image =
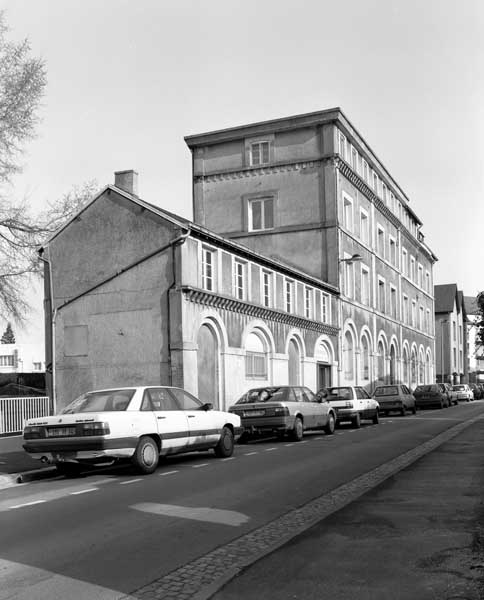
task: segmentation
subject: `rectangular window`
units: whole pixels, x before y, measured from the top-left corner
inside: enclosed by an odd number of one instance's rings
[[[397,253],[396,242],[395,238],[389,237],[389,255],[390,253],[389,259],[392,265],[396,266],[397,264]]]
[[[344,192],[343,193],[343,224],[345,228],[349,231],[353,231],[353,201],[351,197]]]
[[[370,305],[370,275],[369,268],[363,264],[361,267],[361,303],[368,306]]]
[[[416,281],[415,276],[415,259],[414,257],[410,257],[410,279],[414,282]]]
[[[267,379],[267,357],[265,353],[260,352],[246,351],[245,362],[246,378]]]
[[[383,313],[385,312],[385,281],[379,278],[378,281],[378,310]]]
[[[344,292],[347,297],[353,298],[354,294],[354,262],[344,262]]]
[[[424,308],[425,307],[421,306],[419,308],[419,329],[420,331],[424,331]]]
[[[14,355],[3,355],[1,356],[0,357],[0,366],[14,366]]]
[[[426,312],[425,332],[430,333],[430,309],[427,309]]]
[[[269,163],[269,141],[261,141],[250,144],[251,165],[254,166],[261,165]]]
[[[390,192],[390,209],[395,213],[397,213],[397,209],[396,204],[395,197],[393,193],[394,192]]]
[[[402,247],[402,271],[404,276],[408,277],[408,254],[406,249]]]
[[[358,153],[356,149],[352,146],[351,149],[351,165],[353,169],[357,174],[358,172]]]
[[[294,297],[295,283],[293,280],[285,279],[285,308],[288,313],[293,313],[295,308]]]
[[[377,253],[380,258],[385,259],[385,233],[383,228],[379,225],[377,227]]]
[[[324,323],[330,323],[330,297],[329,295],[325,293],[321,293],[321,321]]]
[[[419,264],[418,267],[418,286],[421,288],[423,288],[423,266]]]
[[[430,292],[430,274],[427,270],[426,272],[425,279],[425,289],[429,294]]]
[[[373,171],[372,175],[373,185],[373,189],[376,195],[378,196],[379,194],[378,175]]]
[[[234,262],[234,269],[233,273],[234,279],[234,294],[237,299],[241,300],[245,300],[247,297],[246,282],[247,264],[243,262],[236,260]]]
[[[453,340],[455,343],[456,339],[456,324],[454,320],[452,323]]]
[[[366,183],[369,183],[369,166],[366,160],[364,159],[362,159],[362,174],[363,178]]]
[[[412,306],[411,323],[412,327],[416,328],[416,301],[414,300],[412,300]]]
[[[313,303],[314,291],[311,287],[305,286],[305,317],[309,319],[313,319]]]
[[[369,224],[368,213],[364,209],[360,209],[360,238],[363,243],[368,244],[369,242]]]
[[[267,271],[263,271],[262,276],[262,293],[263,305],[266,307],[271,307],[273,304],[273,278],[272,273]]]
[[[339,153],[341,157],[345,160],[346,160],[346,140],[345,136],[341,133],[339,135]]]
[[[215,265],[215,253],[213,250],[206,248],[202,248],[202,288],[209,291],[214,291],[215,287],[214,273]]]
[[[397,317],[397,290],[394,286],[390,286],[390,314],[392,318],[396,319]]]
[[[274,228],[274,199],[271,197],[264,197],[251,200],[248,203],[248,227],[249,231],[254,231],[270,229]]]
[[[382,182],[382,196],[383,202],[387,205],[388,200],[387,195],[387,188],[386,184]]]
[[[409,316],[409,301],[408,296],[404,295],[403,298],[403,313],[402,317],[404,324],[408,325],[410,321]]]

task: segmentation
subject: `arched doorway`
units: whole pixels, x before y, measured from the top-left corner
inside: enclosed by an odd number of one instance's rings
[[[395,346],[392,344],[390,351],[390,372],[389,376],[390,378],[390,383],[392,384],[396,383],[397,379],[396,368],[396,353]]]
[[[198,395],[199,399],[203,402],[208,402],[212,403],[215,409],[219,409],[219,346],[217,337],[213,329],[208,324],[203,324],[198,332],[197,341],[198,348],[197,357]]]
[[[360,377],[362,385],[366,385],[370,384],[370,343],[367,335],[363,334],[361,341],[361,361],[360,365],[361,369]]]
[[[386,383],[385,378],[385,363],[386,357],[385,348],[381,339],[378,343],[378,371],[377,378],[379,383]]]
[[[407,348],[405,347],[403,351],[403,380],[405,384],[409,387],[411,387],[409,368],[409,357]]]
[[[291,339],[289,342],[288,355],[288,385],[300,385],[300,351],[298,346],[295,340]]]
[[[353,337],[350,331],[346,331],[344,339],[343,352],[343,359],[344,377],[345,383],[350,384],[354,381],[355,376],[354,367],[354,361],[355,357]]]

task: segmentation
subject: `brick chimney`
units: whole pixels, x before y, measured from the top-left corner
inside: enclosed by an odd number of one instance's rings
[[[114,185],[119,188],[125,191],[134,196],[138,196],[138,173],[133,170],[125,170],[123,171],[118,171],[114,173],[115,177]]]

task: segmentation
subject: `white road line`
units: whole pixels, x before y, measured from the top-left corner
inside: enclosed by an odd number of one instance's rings
[[[202,463],[204,464],[193,465],[193,468],[200,468],[208,466],[208,463]]]
[[[47,501],[45,500],[36,500],[38,501],[34,501],[10,506],[9,508],[13,509],[18,508],[35,505],[37,504],[44,503]]]
[[[230,457],[222,459],[222,462],[226,461],[235,460],[236,457]]]
[[[284,445],[287,447],[291,447],[295,444],[291,443],[289,443]]]
[[[278,449],[276,447],[272,447],[264,450],[267,452],[273,451]]]
[[[249,456],[254,455],[259,453],[257,452],[251,452],[243,454],[246,456]]]
[[[126,485],[137,482],[142,481],[142,478],[136,478],[136,479],[120,482],[120,485]]]
[[[94,487],[96,488],[91,488],[85,489],[78,491],[69,493],[71,494],[69,495],[78,495],[94,491],[96,491],[100,488],[98,488]]]
[[[306,440],[304,440],[298,443],[303,444],[305,444],[309,442]]]
[[[161,476],[165,476],[177,473],[180,471],[177,470],[174,470],[170,471],[158,474]]]

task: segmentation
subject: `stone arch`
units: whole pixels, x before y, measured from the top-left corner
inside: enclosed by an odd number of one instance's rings
[[[386,365],[388,352],[388,343],[386,335],[384,331],[380,331],[378,335],[377,342],[376,352],[377,358],[377,382],[381,384],[387,383],[388,376],[387,371]]]
[[[305,354],[305,348],[303,340],[298,330],[291,330],[288,335],[286,341],[286,354],[288,358],[288,385],[302,385],[302,364]]]
[[[424,383],[430,383],[433,381],[432,372],[432,355],[430,347],[427,347],[426,351],[425,370],[425,379]]]
[[[197,390],[198,396],[202,402],[211,402],[216,409],[221,408],[221,400],[223,397],[223,383],[224,379],[222,353],[225,347],[226,335],[225,327],[217,315],[206,315],[201,319],[197,332],[196,342],[197,352]]]
[[[359,379],[360,383],[364,386],[371,386],[372,382],[371,380],[372,376],[372,355],[373,343],[371,331],[367,326],[363,326],[360,332],[359,347],[360,354]]]
[[[410,374],[411,386],[414,387],[419,384],[417,380],[418,378],[418,353],[417,346],[414,341],[411,346],[410,357]]]
[[[403,344],[402,351],[402,378],[403,382],[407,387],[411,388],[410,367],[410,350],[409,345],[406,339]]]
[[[350,384],[356,382],[356,355],[357,341],[356,328],[352,322],[348,320],[344,329],[342,341],[342,365],[344,382]]]
[[[322,335],[317,338],[315,343],[313,355],[316,363],[316,388],[318,389],[332,385],[336,374],[335,371],[337,363],[335,359],[336,356],[332,341],[327,335]]]
[[[399,351],[399,346],[398,341],[395,335],[393,335],[390,340],[389,361],[389,383],[397,383],[400,379],[400,375],[398,367]]]

